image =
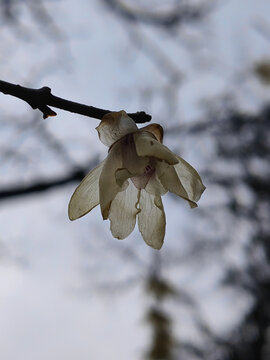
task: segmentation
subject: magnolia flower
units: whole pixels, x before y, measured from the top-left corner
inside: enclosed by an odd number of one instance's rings
[[[132,232],[138,218],[138,227],[145,242],[150,246],[156,249],[160,249],[164,239],[166,221],[161,196],[170,191],[186,200],[192,208],[197,206],[196,202],[200,199],[201,195],[205,188],[199,175],[195,169],[180,157],[172,152],[162,144],[163,130],[159,124],[152,124],[139,129],[135,123],[124,111],[106,113],[97,129],[101,142],[109,147],[107,158],[87,175],[76,189],[71,198],[69,205],[69,217],[71,221],[84,216],[100,203],[101,212],[103,219],[109,219],[111,233],[115,238],[124,239]]]

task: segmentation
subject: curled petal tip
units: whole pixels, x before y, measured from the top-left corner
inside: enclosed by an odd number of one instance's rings
[[[154,135],[157,140],[161,143],[163,142],[163,133],[164,135],[163,127],[160,125],[156,123],[155,123],[148,125],[140,129],[140,131],[147,131]]]

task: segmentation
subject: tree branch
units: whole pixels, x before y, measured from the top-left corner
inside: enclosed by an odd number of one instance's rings
[[[45,119],[50,116],[54,116],[57,115],[49,106],[55,107],[64,110],[86,116],[98,119],[102,119],[103,116],[112,110],[106,110],[78,103],[71,101],[52,95],[50,87],[44,87],[37,89],[28,88],[10,83],[0,80],[0,92],[5,93],[3,94],[14,96],[23,100],[29,104],[33,109],[39,109],[43,114],[43,118]],[[127,114],[137,123],[143,123],[151,121],[151,116],[142,111],[143,112],[131,113]]]
[[[193,5],[183,4],[176,4],[174,8],[168,11],[159,11],[154,8],[148,10],[142,7],[140,10],[140,6],[133,6],[129,4],[125,1],[119,0],[103,0],[107,6],[111,9],[115,11],[120,15],[125,18],[130,22],[132,21],[134,22],[138,21],[155,25],[161,26],[169,29],[175,26],[184,22],[188,22],[197,21],[201,19],[209,10],[212,1],[207,1],[206,4]]]
[[[28,185],[20,185],[22,184],[15,185],[10,188],[0,189],[0,202],[10,198],[34,194],[43,192],[53,188],[68,184],[69,183],[77,182],[81,181],[86,174],[89,170],[82,168],[72,171],[67,174],[47,180],[36,181]]]

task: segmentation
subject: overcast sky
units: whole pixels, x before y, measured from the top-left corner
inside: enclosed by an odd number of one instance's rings
[[[269,43],[261,33],[262,28],[270,36],[270,28],[265,27],[270,8],[269,1],[238,0],[224,1],[200,26],[185,25],[172,35],[153,26],[128,24],[97,0],[80,0],[76,1],[47,1],[46,6],[57,27],[51,32],[41,24],[34,23],[27,9],[22,8],[21,28],[14,30],[4,25],[0,30],[0,58],[3,80],[35,87],[50,86],[55,95],[79,102],[107,109],[133,111],[144,110],[152,114],[154,122],[160,122],[164,127],[197,120],[203,117],[203,101],[230,94],[240,107],[254,112],[270,95],[252,74],[251,69],[255,62],[269,56]],[[144,244],[137,229],[123,242],[112,238],[108,222],[102,222],[99,207],[82,219],[71,223],[67,216],[67,205],[77,183],[64,187],[24,198],[15,198],[0,204],[0,236],[2,257],[0,267],[0,357],[4,360],[74,360],[104,359],[119,360],[138,360],[149,342],[149,331],[143,319],[149,302],[143,290],[141,280],[118,291],[100,291],[98,284],[111,285],[123,280],[143,277],[149,270],[149,265],[155,251]],[[0,94],[0,113],[2,124],[1,146],[8,144],[23,155],[32,156],[27,164],[10,157],[0,170],[0,183],[5,185],[64,173],[72,161],[75,165],[106,157],[107,150],[99,141],[95,128],[99,121],[60,111],[57,117],[43,121],[39,115],[32,124],[33,113],[22,101]],[[245,261],[242,247],[252,230],[246,223],[235,235],[237,242],[228,246],[225,256],[198,263],[182,263],[164,270],[169,278],[197,299],[202,316],[216,333],[223,335],[231,331],[253,302],[249,297],[230,288],[216,289],[228,263],[237,263],[240,267]],[[192,227],[206,232],[195,210],[190,210],[183,201],[166,196],[164,200],[167,222],[165,243],[160,255],[166,259],[171,250],[183,256],[189,249],[188,234]],[[181,149],[185,158],[200,171],[211,153],[211,141],[203,139],[191,144],[189,140],[165,137],[165,144],[176,150]],[[192,339],[196,342],[202,341],[190,308],[170,303],[174,312],[176,333],[184,339]],[[38,133],[43,128],[64,144],[69,161],[63,154],[57,157],[39,140]],[[201,207],[224,201],[224,195],[209,187],[200,202]],[[142,260],[145,266],[141,266],[121,255],[123,248],[132,249]],[[25,128],[19,130],[10,123],[4,125],[5,119],[15,115],[25,123]],[[172,72],[181,78],[182,85],[171,90],[168,84]],[[156,56],[161,56],[170,70],[163,71],[161,63],[153,60]],[[52,39],[58,28],[60,40],[56,42]],[[143,47],[150,43],[150,54]],[[221,218],[218,230],[223,231]]]

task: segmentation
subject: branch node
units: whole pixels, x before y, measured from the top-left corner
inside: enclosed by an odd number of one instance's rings
[[[55,116],[58,114],[52,110],[52,109],[45,105],[41,105],[43,106],[39,106],[38,108],[43,114],[43,119],[45,119],[51,116]]]

